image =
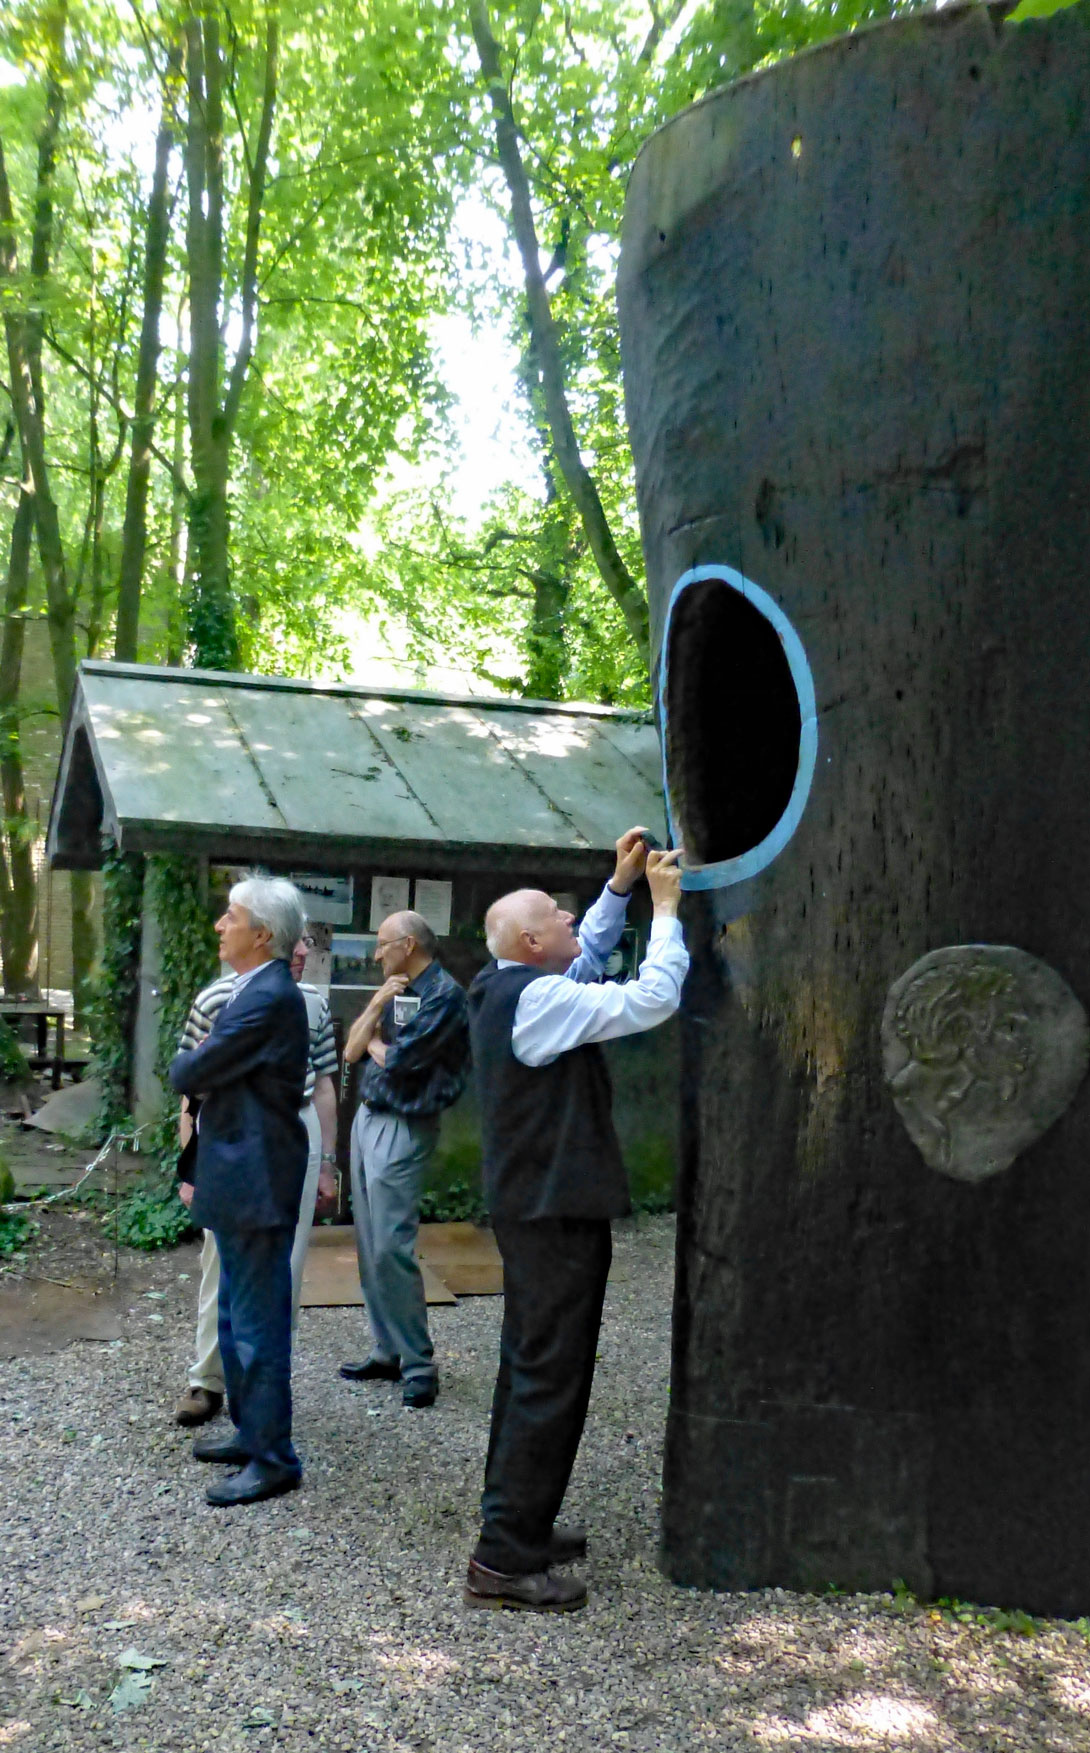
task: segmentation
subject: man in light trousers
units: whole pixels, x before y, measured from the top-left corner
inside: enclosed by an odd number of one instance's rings
[[[469,1066],[465,992],[437,960],[438,941],[421,915],[409,911],[392,914],[378,928],[376,952],[385,974],[385,982],[353,1025],[345,1045],[345,1061],[365,1060],[361,1080],[361,1101],[351,1134],[351,1185],[360,1279],[372,1331],[372,1351],[363,1362],[341,1365],[341,1375],[350,1380],[401,1380],[403,1405],[415,1410],[433,1406],[438,1388],[421,1274],[414,1254],[422,1183],[438,1139],[440,1113],[462,1094]]]

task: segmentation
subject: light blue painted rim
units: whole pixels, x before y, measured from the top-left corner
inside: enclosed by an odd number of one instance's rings
[[[738,592],[770,622],[780,638],[798,696],[801,717],[799,759],[793,788],[784,812],[766,837],[739,857],[684,869],[681,888],[691,891],[721,888],[735,885],[757,874],[776,858],[795,833],[807,803],[816,763],[818,740],[816,701],[812,675],[802,642],[785,614],[769,594],[730,566],[712,564],[693,568],[681,575],[671,593],[666,612],[659,679],[659,721],[661,725],[664,791],[672,841],[677,842],[679,835],[670,797],[666,752],[668,720],[666,707],[671,624],[676,604],[684,591],[696,582],[715,578]]]

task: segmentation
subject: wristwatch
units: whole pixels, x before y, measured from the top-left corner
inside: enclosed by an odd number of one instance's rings
[[[337,1159],[335,1152],[323,1152],[321,1156],[321,1162],[326,1163],[335,1164]]]

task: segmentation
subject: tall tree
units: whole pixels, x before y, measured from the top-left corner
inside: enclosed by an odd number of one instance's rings
[[[217,5],[190,10],[184,24],[188,102],[185,156],[188,193],[187,245],[191,339],[188,369],[191,466],[195,485],[190,507],[190,537],[194,554],[194,590],[190,631],[196,663],[223,669],[239,667],[241,649],[230,573],[228,504],[231,448],[253,352],[258,282],[258,256],[277,88],[279,29],[275,13],[267,15],[264,32],[264,68],[257,125],[251,141],[245,133],[233,68],[225,67]],[[237,114],[244,167],[244,246],[238,289],[240,338],[228,368],[223,360],[223,304],[226,244],[224,110],[225,82]]]
[[[161,117],[156,140],[154,171],[146,211],[142,317],[134,396],[131,444],[119,570],[114,658],[133,662],[137,659],[140,606],[147,541],[147,507],[155,426],[160,334],[169,245],[170,197],[170,160],[174,142],[173,116],[178,96],[176,86],[180,69],[180,50],[170,50],[163,82]]]
[[[0,955],[3,965],[4,990],[15,994],[36,991],[37,953],[37,890],[34,855],[35,826],[27,809],[22,755],[19,699],[26,621],[33,528],[33,499],[27,483],[21,487],[12,524],[0,639],[0,785],[4,813],[2,851],[0,855]]]

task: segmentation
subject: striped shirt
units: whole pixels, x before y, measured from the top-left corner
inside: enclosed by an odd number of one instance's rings
[[[304,1091],[304,1102],[310,1102],[318,1078],[325,1076],[336,1078],[338,1067],[332,1020],[328,1003],[314,986],[300,982],[299,989],[306,1004],[310,1031],[308,1065]],[[194,1000],[182,1034],[179,1046],[182,1051],[194,1050],[207,1038],[215,1018],[236,989],[236,976],[230,974],[221,977],[202,990]]]

